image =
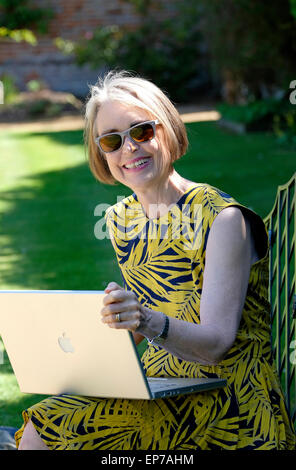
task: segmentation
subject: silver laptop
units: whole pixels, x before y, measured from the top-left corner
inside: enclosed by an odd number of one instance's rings
[[[227,381],[217,378],[149,378],[145,375],[132,334],[126,330],[113,329],[102,323],[100,313],[103,303],[103,298],[106,294],[102,291],[0,291],[0,335],[2,339],[21,391],[27,393],[51,395],[68,394],[95,397],[139,399],[150,399],[208,390],[225,386]]]

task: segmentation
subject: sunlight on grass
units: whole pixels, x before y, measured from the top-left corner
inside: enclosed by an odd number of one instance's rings
[[[20,395],[20,393],[18,385],[15,377],[13,373],[1,373],[0,384],[0,394],[1,398],[0,403],[2,401],[6,403],[11,403],[17,401],[18,401],[18,395]],[[3,387],[2,385],[3,382]]]
[[[31,187],[33,180],[28,177],[35,174],[50,171],[63,169],[86,163],[86,158],[82,140],[82,132],[77,131],[81,138],[81,142],[74,145],[63,145],[61,149],[61,142],[54,142],[50,135],[44,134],[17,134],[6,132],[0,135],[1,154],[6,156],[0,159],[1,189],[11,188],[22,183]]]
[[[2,359],[0,366],[0,408],[7,409],[10,403],[14,402],[19,400],[20,391],[14,374],[5,351],[3,342],[0,337],[0,356]]]

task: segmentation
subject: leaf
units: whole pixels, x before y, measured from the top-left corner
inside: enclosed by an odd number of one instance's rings
[[[34,46],[37,44],[37,39],[33,32],[27,29],[11,30],[5,27],[0,27],[0,37],[13,39],[13,40],[17,42],[21,42],[23,41],[28,43]]]

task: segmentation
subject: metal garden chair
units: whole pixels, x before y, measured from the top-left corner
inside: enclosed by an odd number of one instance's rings
[[[273,208],[264,221],[269,233],[269,248],[270,252],[269,267],[269,298],[271,306],[272,343],[275,362],[286,399],[286,403],[296,429],[296,277],[295,273],[296,259],[296,216],[295,212],[296,200],[296,172],[287,183],[278,187],[277,194]]]

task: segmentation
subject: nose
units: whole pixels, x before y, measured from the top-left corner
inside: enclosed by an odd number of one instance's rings
[[[137,150],[138,150],[139,146],[140,145],[133,140],[132,140],[130,136],[126,135],[123,142],[122,149],[123,152],[133,152]]]

